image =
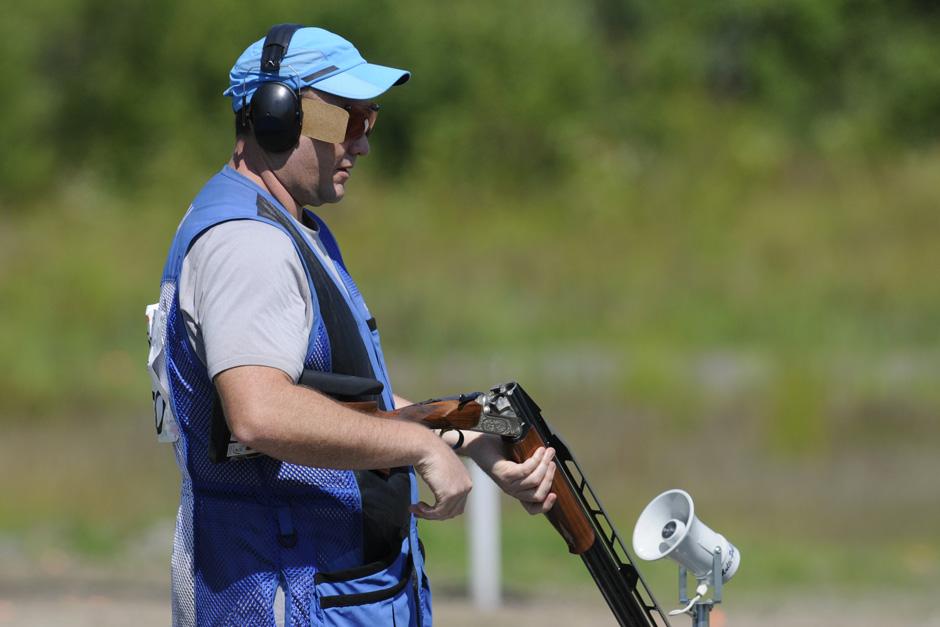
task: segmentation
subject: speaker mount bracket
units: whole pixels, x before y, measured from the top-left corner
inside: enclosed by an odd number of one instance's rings
[[[710,623],[710,613],[715,605],[721,603],[723,594],[722,561],[722,552],[720,546],[716,546],[713,552],[713,566],[709,575],[698,580],[700,584],[710,585],[713,592],[711,598],[703,599],[704,591],[690,599],[687,592],[687,582],[688,570],[683,566],[679,566],[679,577],[678,582],[680,603],[684,605],[684,609],[669,613],[689,613],[693,618],[692,627],[707,627]],[[703,590],[700,585],[698,592]]]

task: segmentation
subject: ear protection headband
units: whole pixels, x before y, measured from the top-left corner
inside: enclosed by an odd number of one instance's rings
[[[284,152],[293,148],[297,143],[302,129],[303,113],[299,91],[285,82],[276,80],[262,83],[252,96],[250,103],[243,103],[240,113],[240,121],[243,126],[250,126],[259,145],[269,152]],[[272,27],[267,34],[263,47],[260,69],[262,73],[278,75],[281,62],[285,56],[294,33],[303,26],[299,24],[280,24]]]

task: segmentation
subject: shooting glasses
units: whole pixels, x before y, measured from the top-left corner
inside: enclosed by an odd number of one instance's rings
[[[301,134],[319,140],[334,143],[339,143],[356,140],[364,135],[369,136],[373,129],[378,115],[379,105],[375,104],[351,104],[343,107],[327,103],[321,100],[303,97],[301,101],[303,116]]]

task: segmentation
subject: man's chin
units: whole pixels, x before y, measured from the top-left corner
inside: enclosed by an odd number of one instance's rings
[[[317,206],[339,202],[345,196],[345,186],[334,182],[329,187],[321,186],[317,191],[316,195],[317,199],[317,203],[309,203],[313,206]]]
[[[338,202],[344,197],[345,193],[345,183],[333,183],[333,198],[326,202]]]

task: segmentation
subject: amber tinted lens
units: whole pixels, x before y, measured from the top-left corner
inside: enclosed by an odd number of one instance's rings
[[[349,118],[346,132],[345,141],[351,141],[357,139],[364,135],[368,136],[373,130],[377,117],[379,108],[377,104],[367,106],[348,106],[346,108],[349,113]]]

